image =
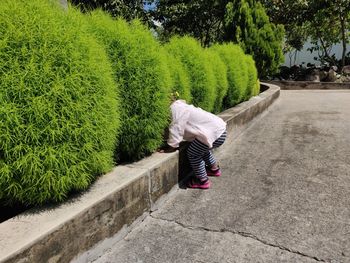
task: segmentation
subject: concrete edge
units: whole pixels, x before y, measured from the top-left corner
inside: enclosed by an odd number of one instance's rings
[[[279,86],[282,90],[316,90],[345,90],[350,89],[350,83],[325,82],[300,81],[284,81],[280,80],[282,81],[266,81],[266,83],[274,84]]]
[[[100,177],[89,190],[61,205],[40,210],[33,209],[17,216],[0,224],[0,263],[21,262],[68,262],[77,256],[103,240],[111,237],[126,226],[130,225],[139,217],[150,212],[157,201],[179,183],[179,151],[165,154],[156,153],[140,161],[127,165],[116,166],[113,171]],[[227,122],[229,138],[234,139],[242,132],[253,118],[264,111],[279,97],[280,88],[274,84],[261,83],[262,86],[268,86],[267,90],[245,102],[223,112],[218,115]]]
[[[252,120],[261,113],[265,111],[280,95],[280,87],[276,85],[267,83],[261,82],[261,86],[269,87],[268,89],[257,96],[253,97],[249,100],[242,103],[234,107],[221,112],[218,116],[225,120],[227,122],[228,140],[232,140],[236,138],[246,129],[248,124]]]

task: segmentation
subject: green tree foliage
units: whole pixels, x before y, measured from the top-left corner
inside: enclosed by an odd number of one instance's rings
[[[213,49],[205,49],[207,53],[208,59],[209,62],[214,72],[214,74],[216,82],[215,92],[216,92],[215,96],[216,98],[213,111],[214,113],[218,113],[222,111],[223,107],[223,100],[227,93],[228,87],[227,68],[225,64],[222,60],[218,53]]]
[[[307,33],[303,25],[305,21],[309,20],[313,15],[313,11],[309,9],[308,5],[308,1],[302,0],[286,0],[282,1],[268,0],[261,0],[270,19],[274,24],[280,24],[284,26],[285,30],[286,43],[285,44],[285,51],[289,51],[293,49],[300,51],[303,47],[303,45],[307,39]]]
[[[263,6],[257,0],[213,0],[205,1],[201,0],[189,1],[181,0],[183,1],[155,0],[157,7],[153,14],[155,18],[162,22],[163,29],[161,39],[166,39],[175,34],[192,36],[200,41],[203,47],[207,47],[215,43],[228,42],[232,41],[241,45],[246,53],[253,55],[256,62],[259,74],[262,77],[275,73],[278,69],[284,58],[282,50],[284,35],[284,31],[282,26],[276,26],[270,22]]]
[[[336,58],[330,54],[331,47],[338,43],[342,43],[342,54],[340,66],[345,66],[345,59],[347,51],[347,43],[349,43],[350,17],[350,1],[346,0],[320,0],[318,1],[310,1],[309,9],[313,11],[313,16],[303,23],[307,26],[307,31],[314,45],[313,49],[318,51],[320,55],[320,60],[323,62],[327,62],[331,64],[337,64]]]
[[[234,106],[244,100],[246,96],[248,85],[249,78],[248,75],[248,66],[245,59],[245,55],[243,51],[240,46],[230,43],[226,44],[221,45],[217,44],[211,47],[211,49],[215,50],[220,56],[222,60],[227,66],[227,71],[228,87],[227,94],[224,98],[223,104],[224,108],[229,108]]]
[[[215,99],[215,77],[213,71],[209,62],[200,45],[194,38],[188,37],[174,37],[166,45],[167,50],[174,56],[180,60],[184,66],[190,78],[191,86],[192,103],[197,106],[202,108],[208,111],[212,111],[214,107]]]
[[[69,0],[74,5],[79,6],[81,10],[86,11],[91,11],[95,9],[102,9],[107,12],[111,15],[115,17],[121,17],[129,21],[136,19],[140,19],[144,22],[150,22],[150,19],[144,9],[144,5],[145,1],[139,0],[98,0]]]
[[[81,15],[73,10],[64,13],[61,7],[47,0],[2,0],[0,8],[0,200],[7,202],[19,202],[27,205],[60,201],[64,199],[70,191],[86,189],[96,176],[111,169],[118,125],[117,91],[112,75],[111,67],[103,48],[87,34],[86,25]]]
[[[341,43],[343,48],[341,65],[345,65],[346,45],[349,41],[349,36],[347,32],[350,30],[350,1],[346,0],[286,0],[282,1],[268,0],[261,0],[268,11],[268,13],[273,22],[283,24],[286,30],[286,45],[297,50],[301,50],[305,42],[310,38],[314,45],[311,51],[318,51],[320,55],[319,59],[323,62],[327,62],[331,64],[337,64],[336,58],[329,54],[334,44]]]
[[[163,132],[168,123],[169,117],[168,107],[171,81],[170,74],[166,65],[166,57],[159,43],[154,39],[149,30],[136,21],[130,25],[125,21],[120,19],[115,20],[101,11],[95,11],[89,15],[89,22],[93,34],[105,45],[113,65],[114,76],[119,85],[120,93],[120,97],[123,102],[121,109],[121,126],[117,149],[118,158],[122,161],[136,160],[156,150],[161,145]]]
[[[241,45],[243,49],[246,53],[251,54],[254,58],[260,77],[265,77],[277,72],[280,64],[283,62],[284,58],[282,51],[282,46],[284,34],[283,26],[276,26],[269,22],[269,18],[266,14],[265,10],[261,3],[254,0],[233,0],[226,6],[227,10],[225,17],[225,33],[224,38],[227,42],[230,40]]]
[[[302,25],[302,19],[309,19],[312,14],[311,10],[308,8],[310,0],[285,0],[281,1],[271,0],[259,0],[264,5],[268,15],[272,21],[276,24],[282,24],[287,26],[289,24],[298,25]]]
[[[150,2],[155,2],[157,8],[151,13],[156,19],[162,23],[163,31],[163,38],[168,39],[172,36],[177,35],[183,36],[185,35],[189,35],[199,40],[202,46],[208,46],[213,43],[218,41],[222,37],[222,33],[223,20],[225,12],[225,7],[228,1],[226,0],[207,0],[205,1],[201,0],[185,1],[158,0]]]

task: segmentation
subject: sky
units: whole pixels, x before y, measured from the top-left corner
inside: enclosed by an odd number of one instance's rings
[[[155,4],[154,2],[153,4],[149,5],[145,4],[144,7],[145,10],[150,10],[154,9],[156,5]]]

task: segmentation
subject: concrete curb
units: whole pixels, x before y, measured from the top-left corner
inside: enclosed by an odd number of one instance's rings
[[[299,90],[303,89],[312,90],[318,89],[323,90],[333,90],[346,89],[350,89],[350,83],[342,83],[326,82],[322,82],[302,81],[265,81],[268,83],[277,85],[283,90]]]
[[[23,263],[30,262],[69,262],[77,255],[87,250],[99,242],[114,235],[126,225],[129,225],[142,215],[151,211],[155,203],[163,195],[171,190],[179,182],[179,157],[182,153],[177,152],[164,154],[157,153],[134,164],[117,166],[111,173],[101,176],[88,191],[59,206],[47,208],[40,210],[30,210],[0,224],[0,263],[19,262]],[[261,83],[269,88],[257,96],[219,114],[228,124],[229,139],[233,139],[239,135],[253,118],[267,109],[280,94],[280,88],[276,85]]]

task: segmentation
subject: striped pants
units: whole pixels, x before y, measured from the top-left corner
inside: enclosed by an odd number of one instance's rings
[[[206,165],[210,167],[212,165],[216,163],[216,161],[213,156],[211,150],[207,145],[203,143],[196,139],[192,141],[188,149],[187,150],[187,155],[191,166],[194,172],[194,174],[197,178],[201,180],[205,180],[208,178],[205,167]],[[219,147],[223,144],[225,140],[227,135],[226,130],[213,144],[213,148]]]

